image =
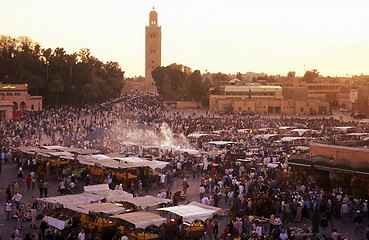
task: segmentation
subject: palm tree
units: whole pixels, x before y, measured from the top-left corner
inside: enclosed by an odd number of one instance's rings
[[[60,76],[61,75],[56,75],[54,79],[50,82],[48,88],[50,92],[54,94],[55,98],[55,104],[58,105],[58,98],[59,94],[63,92],[64,90],[64,84]]]

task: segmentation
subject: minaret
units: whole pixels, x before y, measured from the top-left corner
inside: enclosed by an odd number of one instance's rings
[[[161,66],[161,26],[158,26],[158,15],[156,11],[155,11],[153,6],[153,10],[149,13],[149,26],[146,26],[146,33],[145,37],[146,41],[145,54],[145,91],[150,92],[156,92],[156,87],[153,79],[151,73],[154,69]]]

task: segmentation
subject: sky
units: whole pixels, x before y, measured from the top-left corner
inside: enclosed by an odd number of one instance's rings
[[[158,22],[162,27],[162,65],[166,66],[172,63],[182,64],[202,72],[244,73],[251,72],[286,75],[288,71],[294,71],[300,76],[304,74],[304,69],[308,70],[317,69],[323,76],[340,76],[369,74],[369,0],[363,0],[197,0],[178,1],[174,0],[138,0],[132,1],[116,0],[0,0],[1,11],[0,18],[0,35],[8,35],[12,37],[27,36],[45,48],[63,47],[67,53],[77,52],[82,48],[89,48],[92,55],[104,61],[117,61],[128,77],[144,75],[145,69],[145,27],[149,22],[149,13],[154,5],[158,15]]]

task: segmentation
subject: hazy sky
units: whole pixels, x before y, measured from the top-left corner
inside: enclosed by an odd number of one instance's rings
[[[28,36],[45,48],[63,47],[70,54],[82,48],[90,48],[93,56],[105,61],[118,61],[128,77],[144,74],[144,46],[145,27],[148,23],[149,12],[154,4],[158,14],[158,21],[162,28],[162,66],[176,62],[202,71],[231,73],[252,71],[273,74],[285,74],[291,70],[302,76],[305,63],[306,70],[317,69],[323,75],[337,76],[369,74],[369,0],[363,0],[190,0],[183,1],[169,0],[133,0],[0,0],[1,11],[0,18],[0,35],[21,36]]]

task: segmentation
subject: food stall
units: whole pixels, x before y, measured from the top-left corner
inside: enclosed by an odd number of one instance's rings
[[[147,195],[148,196],[141,197],[137,197],[124,200],[126,202],[128,202],[134,205],[142,210],[146,209],[148,211],[150,207],[153,207],[166,205],[171,203],[173,201],[170,199],[165,199]]]
[[[148,227],[153,225],[157,227],[161,225],[166,222],[166,218],[164,218],[156,214],[148,212],[134,212],[112,216],[111,218],[116,220],[118,222],[122,222],[122,225],[118,228],[121,234],[125,233],[130,240],[138,240],[151,239],[149,240],[159,239],[159,235],[157,230],[148,230]]]
[[[105,239],[111,239],[114,235],[116,227],[116,223],[107,218],[111,215],[117,215],[125,212],[125,208],[115,204],[111,203],[90,203],[92,204],[79,205],[76,210],[83,213],[80,219],[80,223],[85,229],[87,234],[91,237],[96,240]]]
[[[171,214],[175,214],[177,216],[181,218],[184,223],[184,227],[183,232],[184,236],[191,239],[197,239],[201,238],[204,234],[205,230],[205,226],[200,222],[212,217],[221,211],[221,208],[214,207],[206,205],[194,201],[186,205],[182,205],[157,209],[157,211],[162,211],[170,214],[171,219]]]

